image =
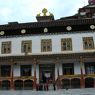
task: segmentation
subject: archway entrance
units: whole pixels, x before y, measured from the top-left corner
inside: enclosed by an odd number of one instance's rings
[[[31,80],[25,80],[24,83],[24,89],[27,90],[32,90],[33,88],[33,81]]]
[[[74,78],[75,79],[71,79],[71,88],[80,88],[80,79]]]
[[[16,80],[14,83],[14,88],[17,90],[22,90],[23,88],[23,81],[21,80]]]
[[[62,82],[62,88],[65,89],[71,88],[71,86],[70,79],[63,79]]]
[[[6,80],[5,80],[1,82],[3,83],[2,84],[1,89],[5,90],[9,90],[10,88],[10,81]]]
[[[47,83],[45,82],[52,83],[55,79],[55,65],[53,64],[40,64],[39,67],[39,75],[40,83]]]
[[[85,81],[85,88],[93,88],[94,86],[94,79],[92,78],[86,78]]]

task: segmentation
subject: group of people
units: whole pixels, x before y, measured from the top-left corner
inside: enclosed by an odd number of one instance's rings
[[[39,91],[48,91],[49,89],[49,84],[47,83],[43,83],[45,84],[37,84],[36,86],[36,90]],[[56,90],[56,86],[54,82],[52,85],[54,92]]]

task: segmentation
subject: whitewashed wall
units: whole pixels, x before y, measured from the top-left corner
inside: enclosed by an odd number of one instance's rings
[[[39,65],[37,63],[36,68],[36,73],[37,83],[39,83]]]
[[[80,65],[80,63],[79,62],[75,62],[74,65],[74,74],[81,74]]]
[[[13,75],[16,76],[20,76],[20,65],[14,65],[13,71]]]
[[[57,70],[58,68],[56,63],[55,66],[55,80],[56,80],[58,76]]]
[[[0,38],[0,47],[1,47],[1,43],[5,41],[12,41],[12,50],[11,54],[1,54],[1,48],[0,50],[0,56],[10,56],[8,55],[15,56],[23,55],[25,54],[21,53],[21,42],[24,40],[32,40],[32,53],[28,53],[34,55],[40,54],[38,55],[43,54],[49,54],[47,53],[53,54],[64,53],[62,54],[67,53],[72,53],[87,52],[91,52],[95,51],[95,49],[91,50],[83,50],[83,43],[82,38],[85,37],[93,37],[94,41],[95,44],[95,32],[92,33],[82,33],[68,34],[52,35],[47,35],[31,36],[20,37],[6,38]],[[61,38],[72,38],[72,42],[73,50],[71,51],[63,51],[62,53],[61,48]],[[42,53],[41,50],[41,39],[52,39],[52,52],[46,52]]]

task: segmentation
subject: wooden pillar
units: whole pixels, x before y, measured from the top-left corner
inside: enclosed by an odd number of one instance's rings
[[[0,79],[0,90],[2,87],[2,81]]]
[[[11,85],[11,89],[14,89],[14,85],[13,76],[13,65],[14,63],[12,59],[11,61],[11,73],[10,71],[11,76],[11,80],[10,85],[11,83],[10,87]]]
[[[80,67],[81,73],[80,86],[82,88],[86,87],[85,86],[84,76],[83,71],[83,57],[81,55],[80,60]]]
[[[1,76],[1,63],[0,65],[0,78]]]
[[[93,83],[95,89],[95,77],[94,79],[94,85]]]
[[[34,77],[33,88],[36,89],[36,79],[37,81],[36,76],[36,66],[37,62],[35,58],[34,59],[33,61],[34,65]]]
[[[24,79],[23,81],[22,79],[23,83],[22,89],[24,90]]]
[[[58,79],[60,75],[59,72],[59,58],[57,58],[57,71]]]
[[[0,78],[1,76],[1,63],[0,65]],[[0,90],[2,86],[1,80],[0,81]]]

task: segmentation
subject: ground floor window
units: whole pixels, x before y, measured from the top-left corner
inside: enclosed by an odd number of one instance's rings
[[[1,65],[0,68],[1,66],[0,70],[1,68],[1,72],[0,72],[2,77],[6,77],[10,76],[11,69],[11,65]]]
[[[95,63],[93,62],[88,62],[90,63],[85,63],[85,70],[86,74],[94,74],[95,72]]]
[[[73,75],[74,73],[74,64],[72,63],[65,63],[67,64],[63,64],[62,67],[63,71],[63,75]]]
[[[21,65],[21,76],[31,76],[31,67],[33,66],[29,65]]]

